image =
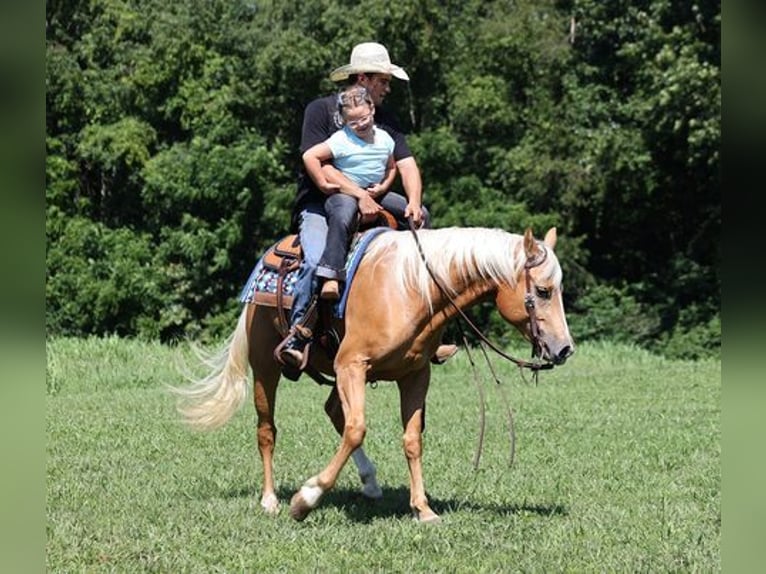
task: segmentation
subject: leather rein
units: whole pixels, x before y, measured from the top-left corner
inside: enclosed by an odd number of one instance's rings
[[[443,295],[480,340],[499,355],[517,365],[522,379],[526,381],[523,371],[524,367],[531,370],[534,382],[537,383],[539,371],[553,368],[553,363],[548,362],[544,363],[527,361],[509,355],[488,339],[468,316],[456,303],[431,268],[420,243],[412,218],[408,218],[409,226],[421,257],[429,274]],[[525,261],[525,308],[530,319],[530,327],[533,356],[540,352],[541,346],[539,324],[536,316],[534,295],[532,289],[530,270],[542,264],[547,259],[547,249],[543,247],[542,256]],[[458,323],[467,355],[474,372],[474,380],[479,395],[480,419],[479,437],[473,463],[474,470],[478,469],[482,450],[486,423],[485,411],[486,407],[483,389],[477,376],[476,366],[473,360],[465,334],[459,321]],[[507,414],[510,447],[509,466],[514,466],[516,440],[514,418],[507,396],[503,391],[504,387],[500,386],[501,382],[493,368],[484,346],[479,345],[497,386],[501,391]]]
[[[521,369],[528,368],[537,376],[538,371],[552,369],[555,365],[550,362],[527,361],[509,355],[488,339],[468,316],[456,303],[443,285],[441,280],[434,273],[424,253],[411,218],[408,218],[409,227],[415,240],[419,252],[429,274],[443,295],[480,340],[502,357],[514,363]],[[526,291],[524,305],[530,320],[531,342],[534,356],[541,351],[540,331],[535,309],[535,300],[532,292],[530,270],[542,264],[547,259],[547,249],[543,248],[542,256],[526,261],[524,266],[525,276],[525,287]]]

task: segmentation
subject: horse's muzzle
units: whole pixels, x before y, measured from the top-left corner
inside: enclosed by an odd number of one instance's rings
[[[533,355],[555,365],[563,365],[566,361],[574,352],[574,345],[564,345],[555,352],[547,345],[543,343],[542,348],[538,347],[533,351]]]
[[[574,352],[574,346],[566,345],[561,348],[557,354],[555,354],[551,357],[551,361],[556,365],[563,365],[566,361]]]

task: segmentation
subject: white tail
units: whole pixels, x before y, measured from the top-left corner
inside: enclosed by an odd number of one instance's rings
[[[247,397],[249,385],[248,376],[248,346],[246,328],[246,306],[240,315],[237,326],[220,350],[207,357],[198,352],[199,359],[212,370],[204,378],[193,380],[187,388],[173,388],[173,392],[179,396],[178,410],[190,426],[199,430],[211,430],[223,426],[242,405]]]

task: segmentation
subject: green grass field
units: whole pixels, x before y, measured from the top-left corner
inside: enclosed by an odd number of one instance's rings
[[[479,431],[479,398],[465,351],[447,365],[434,368],[427,410],[424,475],[432,507],[443,517],[440,526],[420,525],[409,518],[407,466],[402,451],[396,386],[386,382],[368,390],[366,451],[376,463],[385,499],[375,503],[360,498],[355,468],[349,461],[336,486],[301,524],[288,517],[287,504],[292,493],[327,463],[339,441],[321,408],[328,391],[305,377],[298,382],[282,381],[277,406],[278,441],[275,462],[282,511],[276,518],[262,514],[259,505],[261,470],[255,443],[255,412],[249,402],[224,429],[205,434],[188,431],[179,421],[167,386],[183,383],[177,371],[185,350],[117,339],[55,339],[47,343],[47,571],[52,572],[404,572],[719,572],[721,527],[721,361],[672,362],[631,347],[583,344],[565,366],[542,373],[538,386],[523,381],[514,367],[495,357],[492,361],[504,384],[498,388],[474,352],[486,397],[486,432],[479,470],[472,469]],[[509,468],[509,438],[504,396],[513,409],[517,439],[515,463]]]

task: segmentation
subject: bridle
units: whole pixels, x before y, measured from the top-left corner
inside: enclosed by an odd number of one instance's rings
[[[412,218],[408,217],[408,223],[420,255],[429,274],[443,295],[479,339],[499,355],[517,365],[522,379],[526,381],[523,369],[531,369],[533,381],[537,383],[539,371],[553,368],[554,364],[550,362],[527,361],[509,355],[488,339],[462,309],[457,304],[433,271],[422,248]],[[538,320],[536,315],[535,298],[532,289],[531,270],[546,261],[548,250],[543,245],[541,254],[533,259],[527,259],[524,265],[525,283],[524,307],[530,320],[530,334],[533,357],[541,355],[542,345]],[[478,442],[473,464],[475,471],[478,467],[483,445],[483,440],[486,421],[485,412],[485,400],[483,390],[476,373],[476,366],[471,355],[465,334],[459,321],[458,323],[467,355],[474,371],[474,378],[480,400],[480,426]],[[510,449],[509,466],[513,465],[515,454],[515,428],[512,410],[506,395],[502,396],[506,407],[509,427]],[[480,348],[498,387],[501,382],[494,370],[484,347],[480,344]]]
[[[413,235],[421,257],[429,274],[442,294],[479,339],[499,355],[517,365],[521,369],[529,369],[534,372],[535,377],[540,370],[552,369],[555,365],[551,362],[528,361],[514,357],[508,354],[487,338],[469,317],[457,304],[453,298],[433,271],[425,255],[416,232],[412,219],[408,218],[409,228]],[[524,266],[525,280],[525,293],[524,306],[530,321],[530,334],[533,356],[540,356],[542,349],[539,324],[536,314],[534,294],[532,290],[531,270],[545,262],[547,258],[547,249],[543,246],[541,255],[526,261]]]
[[[530,333],[533,352],[533,356],[540,356],[542,353],[542,344],[540,335],[539,322],[536,315],[535,298],[532,291],[530,270],[544,263],[547,257],[548,251],[545,246],[541,246],[542,250],[541,254],[537,257],[533,259],[527,259],[524,266],[525,272],[525,292],[524,305],[530,320]],[[545,369],[549,369],[553,367],[553,363],[548,362],[543,364],[535,363],[535,367],[528,367],[536,370]]]

